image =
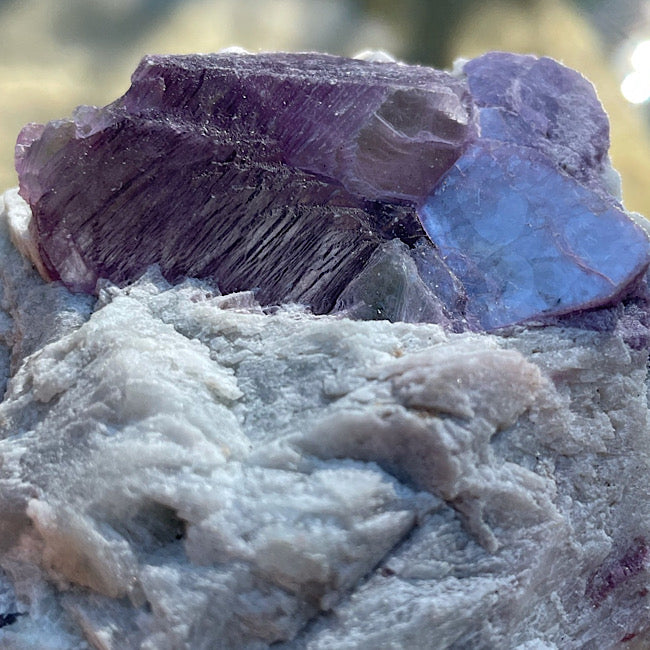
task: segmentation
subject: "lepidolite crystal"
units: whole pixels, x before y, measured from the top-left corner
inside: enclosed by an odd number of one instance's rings
[[[320,314],[343,308],[352,315],[433,322],[486,330],[604,305],[616,299],[644,273],[650,259],[647,235],[627,217],[612,190],[607,119],[591,85],[576,73],[549,59],[493,53],[467,63],[457,76],[418,66],[362,61],[317,54],[231,54],[146,57],[135,72],[127,94],[104,108],[80,107],[73,119],[26,127],[18,138],[16,160],[22,194],[34,213],[30,228],[42,273],[76,291],[93,292],[100,277],[121,285],[132,281],[154,263],[171,282],[187,276],[213,280],[223,293],[253,289],[262,305],[298,301]]]

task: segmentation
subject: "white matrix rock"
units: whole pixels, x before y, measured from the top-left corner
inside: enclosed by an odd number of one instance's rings
[[[4,195],[0,228],[0,375],[7,386],[0,409],[0,648],[12,649],[192,650],[285,648],[290,649],[594,649],[650,647],[650,527],[647,350],[631,348],[620,335],[559,326],[521,330],[502,336],[446,333],[437,326],[314,317],[294,307],[264,314],[250,294],[222,296],[196,280],[171,287],[152,271],[128,289],[106,286],[96,302],[42,281],[9,240],[8,219],[17,245],[24,249],[25,205],[12,190]]]

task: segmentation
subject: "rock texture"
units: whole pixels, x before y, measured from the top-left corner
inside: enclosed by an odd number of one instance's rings
[[[16,145],[16,163],[22,195],[30,204],[34,217],[30,225],[32,259],[46,279],[61,280],[71,290],[94,293],[101,278],[123,285],[138,278],[152,264],[158,264],[164,277],[173,282],[188,276],[210,280],[226,293],[252,289],[263,306],[297,301],[319,314],[346,309],[348,314],[439,323],[451,329],[493,330],[617,302],[644,273],[650,260],[648,238],[621,209],[616,178],[608,161],[609,134],[607,118],[592,86],[582,76],[550,59],[494,52],[469,62],[455,75],[423,67],[312,54],[228,54],[144,57],[126,94],[105,108],[79,107],[72,119],[24,127]]]
[[[131,90],[105,109],[82,107],[72,120],[25,128],[18,139],[17,162],[23,193],[33,206],[35,238],[47,274],[76,290],[93,292],[98,277],[121,283],[135,278],[155,262],[170,281],[184,275],[215,279],[223,291],[259,288],[258,297],[264,304],[290,300],[305,302],[321,313],[329,311],[343,288],[359,273],[374,250],[387,239],[402,236],[409,241],[425,235],[412,207],[396,204],[394,200],[422,198],[459,155],[474,127],[466,85],[448,74],[423,67],[375,63],[322,55],[223,55],[145,58],[133,75]],[[92,184],[79,194],[77,183],[88,183]],[[65,196],[50,189],[66,187]]]
[[[29,209],[13,192],[5,195],[0,229],[4,375],[10,379],[0,410],[0,606],[0,644],[4,648],[190,649],[211,648],[435,648],[534,649],[643,648],[650,644],[650,549],[649,441],[644,309],[640,299],[590,314],[591,321],[533,329],[515,329],[506,336],[451,333],[436,325],[363,321],[312,315],[296,307],[265,314],[249,292],[220,296],[212,286],[192,279],[171,287],[155,269],[127,288],[103,284],[96,302],[42,281],[8,241],[7,217],[17,244]]]

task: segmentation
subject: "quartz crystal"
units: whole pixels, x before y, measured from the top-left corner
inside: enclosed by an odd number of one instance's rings
[[[318,54],[225,54],[145,57],[135,72],[128,93],[104,108],[80,107],[72,119],[25,127],[17,140],[16,159],[21,194],[31,205],[34,261],[46,279],[60,280],[71,290],[93,293],[100,278],[124,286],[155,263],[169,282],[188,277],[208,279],[224,293],[253,289],[263,306],[299,301],[318,314],[340,309],[354,317],[437,322],[450,327],[485,330],[572,313],[616,302],[643,273],[649,262],[648,238],[622,210],[608,157],[608,121],[591,85],[577,73],[548,58],[492,53],[469,62],[456,75],[418,66],[348,59]]]

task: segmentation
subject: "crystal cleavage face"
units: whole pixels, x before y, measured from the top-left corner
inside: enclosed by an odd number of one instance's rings
[[[577,73],[550,59],[493,52],[466,63],[458,76],[420,66],[371,62],[317,54],[224,54],[144,57],[126,94],[105,108],[79,107],[72,119],[25,127],[18,138],[15,156],[21,193],[34,213],[30,226],[43,275],[76,291],[93,292],[100,277],[122,285],[133,281],[154,263],[171,282],[186,276],[211,279],[223,293],[252,289],[261,303],[303,302],[317,314],[342,310],[356,317],[437,322],[450,327],[489,330],[610,304],[644,273],[650,260],[647,236],[625,213],[613,193],[607,118],[590,84]]]

